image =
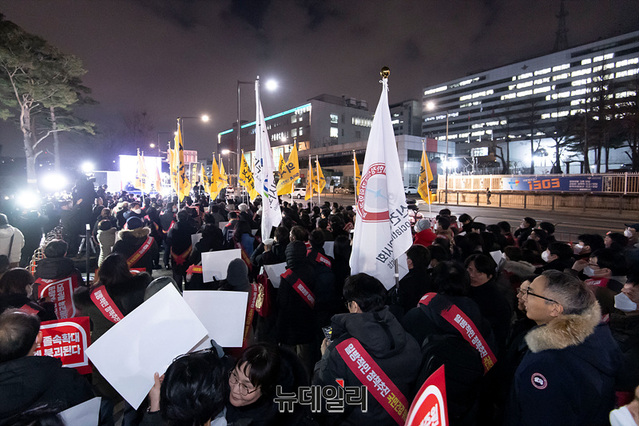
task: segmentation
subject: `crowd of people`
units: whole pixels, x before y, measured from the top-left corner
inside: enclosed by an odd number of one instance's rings
[[[386,425],[401,424],[418,389],[431,374],[444,364],[449,421],[453,425],[625,425],[639,420],[639,223],[606,235],[582,234],[573,242],[556,241],[554,224],[524,217],[515,229],[508,221],[484,225],[465,213],[456,218],[447,208],[430,218],[413,217],[413,244],[406,253],[408,273],[396,283],[384,283],[365,273],[351,274],[349,263],[356,212],[350,207],[328,202],[318,206],[282,201],[282,223],[269,235],[260,234],[260,200],[211,200],[199,191],[178,204],[177,200],[108,192],[104,186],[95,191],[83,182],[69,200],[30,216],[37,224],[42,245],[29,242],[37,233],[13,227],[14,217],[0,215],[0,425],[54,423],[56,413],[95,396],[102,396],[100,424],[114,424],[114,406],[122,415],[122,424],[223,425]],[[181,290],[244,291],[256,295],[247,307],[248,326],[242,348],[212,348],[179,356],[165,372],[157,372],[146,402],[135,411],[97,370],[85,377],[52,358],[32,356],[43,338],[39,322],[56,319],[56,311],[42,288],[43,281],[72,277],[76,315],[90,317],[93,342],[115,325],[93,298],[98,290],[110,295],[116,315],[126,316],[166,284]],[[230,263],[226,280],[205,282],[201,269],[203,252],[240,248],[243,257]],[[98,248],[95,280],[86,283],[74,263],[85,224],[89,224]],[[276,279],[267,275],[264,266],[285,263],[286,272]]]

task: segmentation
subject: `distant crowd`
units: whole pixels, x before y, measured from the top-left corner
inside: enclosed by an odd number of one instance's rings
[[[95,188],[90,181],[79,181],[68,199],[48,203],[39,211],[4,210],[0,217],[0,424],[61,424],[56,413],[96,396],[101,396],[100,424],[149,425],[390,425],[401,424],[419,388],[443,364],[450,425],[639,425],[639,222],[603,235],[583,233],[574,241],[557,241],[554,224],[524,217],[519,224],[478,222],[466,213],[455,216],[448,208],[429,218],[412,209],[413,244],[406,253],[408,272],[395,283],[383,283],[365,272],[352,275],[349,264],[356,213],[352,207],[328,202],[318,205],[281,201],[282,223],[268,235],[260,235],[261,201],[211,199],[197,187],[181,204],[177,199],[108,192],[106,186]],[[33,355],[41,342],[40,321],[61,319],[43,285],[72,277],[72,299],[78,315],[91,318],[91,341],[96,341],[115,324],[113,315],[125,317],[165,285],[174,285],[180,292],[194,290],[249,292],[242,348],[220,348],[213,340],[211,349],[180,355],[165,372],[159,371],[147,399],[138,410],[128,405],[97,369],[85,377],[50,357]],[[206,280],[202,272],[202,253],[239,248],[242,256],[229,263],[226,280]],[[78,269],[80,251],[92,257],[89,283]],[[282,276],[267,276],[264,266],[286,264]],[[95,303],[98,290],[108,301]]]

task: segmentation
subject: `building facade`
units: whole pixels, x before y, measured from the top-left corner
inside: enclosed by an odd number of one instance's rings
[[[525,172],[545,173],[552,172],[580,172],[583,168],[583,154],[566,149],[562,146],[572,134],[572,139],[595,145],[604,143],[604,151],[609,151],[609,169],[621,169],[629,160],[623,149],[618,148],[622,143],[613,140],[612,133],[603,123],[622,117],[629,106],[637,103],[637,93],[639,65],[639,35],[638,31],[515,63],[425,88],[422,95],[422,135],[454,142],[457,149],[457,170],[484,173],[503,173],[505,162],[510,173]],[[589,149],[590,169],[582,172],[594,172],[597,164],[604,161],[603,154],[597,154],[595,149]],[[599,134],[587,134],[589,129],[598,129]],[[580,119],[583,123],[579,131]]]
[[[303,105],[266,117],[265,121],[273,153],[274,163],[278,165],[280,154],[286,159],[295,142],[298,146],[301,175],[300,184],[306,180],[309,156],[314,163],[318,159],[329,185],[353,188],[354,165],[353,161],[354,155],[361,167],[364,157],[373,117],[366,101],[324,94],[313,98]],[[444,152],[445,142],[430,141],[426,144],[419,135],[420,107],[418,101],[408,100],[391,106],[400,159],[404,173],[405,186],[416,185],[420,162],[422,145],[436,150],[441,145]],[[240,144],[248,163],[252,165],[252,157],[255,147],[255,122],[241,124]],[[236,126],[218,134],[218,151],[237,151]],[[231,174],[236,174],[236,161],[228,161],[232,163]],[[435,152],[430,152],[428,157],[437,158]]]

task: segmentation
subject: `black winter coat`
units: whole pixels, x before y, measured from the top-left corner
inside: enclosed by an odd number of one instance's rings
[[[343,341],[352,337],[358,340],[367,352],[410,402],[412,398],[411,390],[421,362],[420,348],[414,338],[404,331],[401,325],[386,307],[379,311],[354,314],[339,314],[332,317],[333,336],[334,340],[316,365],[313,384],[335,386],[335,379],[344,379],[344,386],[361,386],[362,384],[347,366],[335,347]],[[329,414],[324,408],[322,415],[327,425],[397,425],[395,421],[372,395],[368,395],[368,412],[362,412],[359,406],[346,406],[343,414]]]
[[[130,230],[124,229],[119,232],[120,240],[116,242],[111,252],[122,254],[127,260],[143,245],[150,233],[150,229],[145,227]],[[130,266],[130,268],[144,268],[149,275],[152,275],[153,265],[153,260],[158,256],[159,250],[157,244],[154,240],[149,248],[146,252],[139,260]]]
[[[55,358],[44,356],[28,356],[10,361],[0,363],[0,425],[8,417],[40,405],[49,404],[59,410],[63,410],[83,402],[95,396],[88,381],[71,368],[63,368],[61,362]]]

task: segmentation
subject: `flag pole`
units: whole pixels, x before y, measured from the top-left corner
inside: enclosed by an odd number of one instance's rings
[[[316,173],[318,181],[318,204],[321,208],[321,192],[322,188],[320,186],[319,167],[318,155],[316,155]]]
[[[431,198],[430,189],[428,183],[427,184],[427,192],[429,211],[429,215],[433,215],[432,214]],[[429,161],[427,156],[426,155],[425,147],[425,143],[423,139],[422,140],[422,158],[423,156],[425,162]],[[428,180],[428,179],[429,178],[425,179]]]
[[[356,166],[357,158],[356,160],[355,150],[352,150],[353,156],[353,166],[354,174],[353,178],[354,190],[355,204],[357,204],[357,187],[356,170]]]

